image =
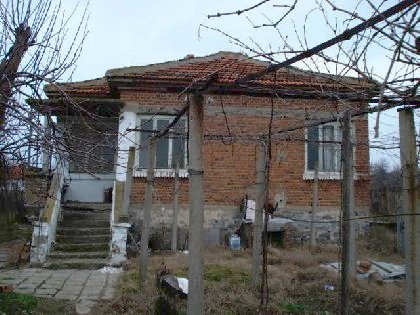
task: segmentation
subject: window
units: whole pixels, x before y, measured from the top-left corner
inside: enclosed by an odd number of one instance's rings
[[[180,170],[185,170],[187,163],[187,157],[186,153],[187,143],[185,135],[187,132],[187,125],[185,119],[180,119],[172,129],[173,135],[158,139],[156,145],[156,163],[155,169],[159,172],[155,172],[157,176],[164,176],[164,174],[170,175],[177,162],[178,162]],[[138,166],[139,170],[147,170],[148,158],[149,153],[148,148],[149,139],[152,135],[154,131],[164,130],[168,124],[170,124],[174,117],[170,116],[141,116],[139,120],[140,128],[141,130],[139,139],[140,147],[138,154]],[[141,176],[145,176],[142,171]]]
[[[316,162],[318,161],[318,170],[321,172],[339,172],[341,164],[341,144],[339,143],[341,139],[341,127],[336,124],[327,124],[313,127],[307,129],[307,153],[306,162],[307,160],[306,169],[308,171],[314,171]]]
[[[318,171],[319,169],[321,179],[340,179],[341,161],[341,150],[342,128],[338,123],[332,123],[308,128],[306,131],[307,144],[306,142],[306,162],[305,179],[313,179],[316,161],[318,161]],[[351,131],[353,140],[355,139],[354,126],[352,126]]]

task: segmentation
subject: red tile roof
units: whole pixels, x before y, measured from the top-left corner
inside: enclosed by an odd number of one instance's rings
[[[59,95],[63,94],[62,91],[74,97],[111,97],[111,90],[109,85],[105,77],[96,79],[79,82],[64,83],[57,85],[48,85],[43,89],[48,96]]]
[[[217,75],[211,84],[222,86],[232,86],[240,79],[249,74],[258,72],[266,69],[269,63],[257,60],[253,60],[243,54],[227,52],[219,52],[219,53],[204,57],[194,58],[190,57],[182,60],[144,66],[131,67],[108,70],[104,78],[81,82],[72,83],[59,86],[72,96],[86,96],[109,97],[113,88],[117,89],[125,85],[141,87],[142,84],[155,85],[163,84],[186,87],[193,82],[205,82],[213,75]],[[323,89],[356,90],[363,90],[372,87],[371,83],[355,78],[329,75],[300,70],[293,67],[288,67],[279,70],[275,73],[267,74],[256,80],[249,82],[253,85],[281,88],[311,88],[318,87]]]

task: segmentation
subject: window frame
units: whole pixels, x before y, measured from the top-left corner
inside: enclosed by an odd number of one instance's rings
[[[137,122],[140,127],[141,120],[151,120],[153,123],[153,131],[157,131],[157,120],[167,120],[169,125],[176,116],[174,115],[159,115],[141,114],[137,114]],[[139,164],[140,162],[140,150],[137,148],[135,156],[135,164],[134,177],[147,177],[147,168],[141,168]],[[184,141],[184,168],[179,168],[179,177],[183,178],[188,177],[188,152],[187,150],[188,142],[186,138]],[[157,169],[155,165],[154,176],[157,177],[174,177],[174,168],[158,168]],[[172,165],[173,138],[168,138],[168,165]],[[141,132],[137,132],[135,140],[137,145],[141,145]],[[188,130],[188,120],[185,118],[181,118],[185,123],[185,134]],[[172,131],[175,128],[171,128]]]
[[[318,172],[318,179],[323,180],[342,180],[341,161],[341,144],[336,144],[339,146],[339,150],[340,154],[335,154],[334,158],[335,160],[334,162],[336,170],[330,171],[324,171],[322,165],[323,161],[324,147],[324,143],[320,142],[318,148],[318,159],[320,166]],[[327,123],[317,126],[318,130],[318,141],[322,141],[323,133],[323,127],[328,126],[332,126],[334,129],[334,141],[342,141],[342,125],[338,122],[330,122],[332,123]],[[315,170],[308,170],[308,129],[310,128],[305,128],[305,161],[303,179],[306,180],[313,180],[315,176]],[[351,131],[352,141],[354,144],[356,137],[354,120],[351,124]],[[353,158],[354,162],[356,161],[355,146],[353,146]],[[355,175],[356,178],[356,172]]]

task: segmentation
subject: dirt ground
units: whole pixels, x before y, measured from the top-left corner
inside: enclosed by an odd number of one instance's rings
[[[32,233],[32,225],[28,224],[20,224],[17,223],[6,226],[0,227],[0,268],[9,267],[15,267],[27,264],[29,257],[29,247],[25,247],[25,244],[27,244],[31,237]]]
[[[338,309],[339,290],[338,275],[319,266],[323,263],[337,261],[339,257],[338,247],[331,245],[323,245],[311,252],[307,247],[286,249],[270,248],[268,255],[268,272],[269,302],[265,310],[260,307],[258,293],[252,291],[250,283],[251,250],[243,250],[239,252],[233,252],[225,248],[216,248],[205,251],[205,314],[336,314]],[[112,301],[98,304],[92,314],[155,314],[155,303],[160,295],[165,296],[156,287],[156,273],[165,265],[171,273],[180,276],[187,276],[187,255],[181,252],[174,254],[161,252],[151,255],[147,285],[140,289],[138,283],[138,263],[134,258],[127,263],[127,272],[120,282],[116,295]],[[399,282],[385,283],[381,285],[359,281],[353,285],[351,294],[352,302],[352,314],[403,314],[403,283]],[[380,259],[381,253],[374,253],[366,247],[364,241],[359,240],[359,252],[366,258]],[[185,314],[187,301],[173,298],[169,301],[176,306],[179,314]],[[334,286],[334,291],[324,289],[325,285]],[[400,259],[396,256],[391,258],[396,262]]]

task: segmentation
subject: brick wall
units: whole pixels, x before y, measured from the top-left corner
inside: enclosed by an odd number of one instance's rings
[[[43,175],[41,172],[29,171],[25,171],[25,203],[27,206],[31,206],[40,208],[44,208],[48,193],[48,179],[47,175]]]
[[[225,144],[219,141],[206,140],[204,148],[205,186],[205,203],[209,205],[239,205],[242,198],[247,194],[251,197],[255,197],[256,159],[257,147],[255,143],[244,142]],[[286,207],[307,209],[311,205],[313,180],[303,180],[305,165],[305,154],[304,129],[289,134],[290,140],[278,140],[273,143],[270,179],[270,199],[274,198],[276,194],[283,193],[286,199]],[[267,132],[269,124],[271,108],[271,99],[264,97],[236,96],[224,96],[212,95],[206,97],[204,103],[205,110],[204,125],[205,134],[228,134],[225,118],[222,111],[222,103],[226,113],[231,133],[237,135],[259,135]],[[274,99],[274,112],[273,131],[303,123],[305,119],[317,119],[325,117],[338,110],[336,103],[323,100],[293,99]],[[367,208],[370,202],[368,193],[369,177],[368,122],[366,117],[355,120],[356,132],[356,172],[360,175],[355,186],[356,204],[357,208]],[[161,113],[172,114],[186,103],[184,97],[178,98],[177,94],[140,92],[131,91],[121,93],[121,100],[138,102],[138,113],[152,113],[161,108]],[[331,208],[339,208],[341,200],[340,192],[341,180],[321,180],[319,187],[319,197],[320,207]],[[172,179],[157,178],[155,182],[155,203],[171,204],[172,199]],[[133,184],[132,203],[137,204],[144,202],[145,178],[135,178]],[[181,204],[188,204],[188,179],[183,179],[181,183],[180,200]],[[360,104],[352,104],[352,106],[363,106]]]

